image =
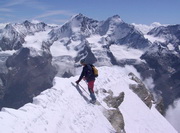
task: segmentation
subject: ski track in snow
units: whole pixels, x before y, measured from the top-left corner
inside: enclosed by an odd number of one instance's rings
[[[115,131],[108,121],[103,115],[99,106],[90,104],[88,104],[78,92],[71,82],[75,82],[78,78],[78,76],[70,78],[62,78],[56,77],[54,81],[54,86],[50,89],[45,90],[38,96],[33,99],[33,103],[29,103],[17,110],[8,108],[3,108],[0,114],[0,128],[2,133],[100,133],[98,132],[107,133],[114,133]],[[103,89],[107,90],[111,89],[115,96],[124,90],[125,94],[125,98],[124,101],[119,108],[123,115],[125,122],[125,129],[127,133],[177,133],[174,129],[167,121],[163,116],[161,116],[155,108],[149,109],[129,88],[129,84],[131,83],[135,84],[135,82],[130,80],[128,76],[127,76],[130,71],[136,74],[138,74],[135,69],[129,66],[124,67],[126,68],[114,67],[100,67],[99,72],[100,74],[95,83],[95,91]],[[107,108],[106,104],[102,100],[106,94],[98,93],[97,98],[102,105]],[[85,82],[81,81],[80,83],[85,89],[87,85]]]

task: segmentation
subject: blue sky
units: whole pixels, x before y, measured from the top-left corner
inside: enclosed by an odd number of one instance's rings
[[[26,20],[37,20],[52,24],[61,24],[65,22],[70,19],[74,15],[80,13],[90,18],[98,20],[105,20],[109,17],[116,15],[120,15],[121,19],[128,23],[146,24],[148,25],[154,22],[159,22],[162,24],[180,24],[180,0],[0,0],[0,23],[9,22],[22,22]]]

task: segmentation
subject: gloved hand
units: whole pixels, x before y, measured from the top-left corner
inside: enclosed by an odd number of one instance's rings
[[[76,83],[79,84],[79,80],[77,80]]]

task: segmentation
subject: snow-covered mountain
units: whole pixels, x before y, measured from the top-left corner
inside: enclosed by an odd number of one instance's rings
[[[123,106],[130,108],[132,99],[128,98],[128,104],[125,103],[127,93],[124,88],[130,89],[139,96],[142,101],[150,108],[145,114],[151,115],[147,119],[151,120],[155,119],[153,113],[156,107],[163,115],[168,107],[179,97],[179,88],[180,82],[178,78],[180,69],[178,67],[180,63],[179,50],[179,30],[178,25],[174,26],[164,26],[160,25],[152,26],[147,34],[139,30],[135,24],[132,25],[125,22],[117,15],[110,17],[104,21],[98,21],[80,14],[72,17],[68,22],[61,26],[57,26],[53,27],[41,22],[32,23],[27,20],[21,24],[7,24],[4,29],[0,29],[0,63],[2,67],[0,69],[0,107],[7,107],[18,108],[28,102],[32,102],[33,98],[48,88],[52,88],[47,91],[53,91],[66,89],[67,84],[76,79],[73,77],[80,73],[81,69],[79,62],[82,58],[86,58],[86,61],[99,67],[101,74],[109,79],[104,80],[100,78],[100,84],[96,86],[100,94],[97,94],[102,105],[105,106],[102,99],[109,95],[108,90],[110,87],[116,97],[121,91],[126,93],[124,99],[121,105],[109,114],[121,114],[126,119],[124,122],[126,132],[132,132],[131,127],[137,131],[135,132],[140,132],[139,123],[132,125],[126,109],[123,113]],[[78,128],[71,128],[75,126],[73,122],[71,127],[66,128],[67,125],[61,121],[57,120],[59,127],[67,130],[71,132],[80,132]],[[140,78],[139,85],[130,85],[133,81],[126,77],[132,71]],[[99,131],[102,125],[109,127],[104,132],[113,132],[114,130],[108,121],[103,124],[100,124],[97,128]],[[160,115],[155,113],[162,124],[166,125]],[[36,98],[34,98],[34,104],[30,104],[30,109],[37,105]],[[113,82],[109,77],[112,73],[117,79]],[[149,94],[153,94],[155,104],[152,105],[151,98]],[[46,128],[42,125],[44,132],[50,132],[50,127]],[[147,127],[147,132],[155,132],[153,125],[151,129]],[[69,108],[63,103],[61,99],[58,103],[65,108]],[[117,86],[122,86],[119,91],[112,89],[117,88]],[[87,131],[88,128],[80,128],[80,130]],[[144,122],[144,119],[142,120],[135,117],[134,119]],[[56,86],[57,84],[62,84],[63,88]],[[67,118],[63,111],[62,118]],[[157,131],[164,131],[157,126]],[[115,76],[119,71],[120,78]],[[104,90],[106,83],[109,88]],[[55,76],[56,84],[52,82]],[[129,112],[132,117],[134,116],[133,112]],[[112,117],[106,114],[105,113],[106,118]],[[27,130],[28,131],[34,130],[34,127]],[[170,126],[166,126],[171,130],[174,131]],[[93,124],[85,122],[88,126]],[[114,68],[113,64],[120,67]],[[73,115],[73,121],[76,117]],[[129,70],[127,66],[131,66]],[[79,105],[79,109],[83,108]],[[99,120],[104,119],[103,116]],[[114,123],[118,123],[119,119]],[[24,128],[28,127],[24,124]],[[96,128],[92,128],[95,132]],[[143,128],[144,133],[146,128]],[[47,104],[54,104],[50,102]],[[112,72],[110,68],[113,68]],[[68,90],[66,93],[70,93]],[[50,95],[48,97],[54,97]],[[46,110],[49,116],[48,110]],[[117,113],[111,113],[115,111]],[[32,117],[38,117],[36,115]],[[6,108],[5,110],[10,110]]]
[[[30,22],[26,20],[21,24],[18,23],[14,24],[7,24],[4,29],[0,29],[0,47],[3,51],[8,50],[16,50],[21,48],[23,43],[25,42],[24,38],[28,35],[33,35],[37,32],[44,31],[48,29],[53,28],[42,22],[35,24]]]
[[[96,65],[101,66],[105,65],[108,66],[120,64],[126,59],[126,57],[120,61],[115,58],[111,50],[115,48],[120,49],[124,46],[131,48],[136,48],[141,50],[151,45],[151,44],[148,40],[144,38],[143,34],[142,34],[132,26],[122,21],[119,16],[116,15],[107,19],[106,21],[99,21],[88,18],[82,15],[83,14],[79,14],[75,16],[68,22],[61,27],[53,30],[49,33],[50,37],[49,43],[53,44],[50,48],[51,51],[56,63],[59,64],[58,62],[64,62],[64,58],[74,58],[76,63],[82,58],[86,57],[87,61],[91,63],[96,63]],[[66,73],[70,73],[72,69],[70,66],[69,70],[67,67]],[[58,52],[60,48],[61,52]]]
[[[153,29],[149,32],[146,34],[151,35],[155,37],[164,38],[165,42],[164,43],[164,48],[166,48],[171,51],[175,51],[179,53],[180,52],[179,48],[180,40],[180,25],[176,24],[178,25],[161,26]]]
[[[70,78],[64,78],[56,77],[54,81],[54,86],[44,91],[38,96],[33,98],[33,103],[29,103],[17,110],[8,108],[3,108],[0,114],[0,123],[1,131],[5,133],[14,133],[12,132],[25,133],[29,132],[36,133],[62,133],[96,133],[100,132],[107,133],[116,133],[115,129],[104,115],[105,111],[110,110],[115,110],[115,108],[111,108],[102,100],[109,95],[108,91],[110,90],[113,92],[113,96],[118,96],[120,92],[124,92],[124,100],[118,108],[123,115],[124,123],[124,129],[126,133],[165,133],[163,132],[177,133],[174,129],[160,113],[156,110],[154,106],[150,109],[147,107],[133,91],[129,89],[129,84],[138,84],[132,80],[128,77],[128,73],[133,71],[134,73],[138,74],[134,68],[128,66],[124,68],[118,67],[99,67],[100,76],[97,78],[95,86],[96,95],[101,105],[93,105],[84,100],[75,87],[70,83],[75,81],[79,78],[77,76]],[[79,83],[86,89],[87,84],[83,81]],[[83,89],[83,95],[89,99],[90,98]]]

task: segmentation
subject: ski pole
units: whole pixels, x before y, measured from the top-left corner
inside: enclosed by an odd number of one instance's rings
[[[82,87],[79,83],[78,85],[86,92],[89,96],[89,93],[83,88],[85,87]]]

